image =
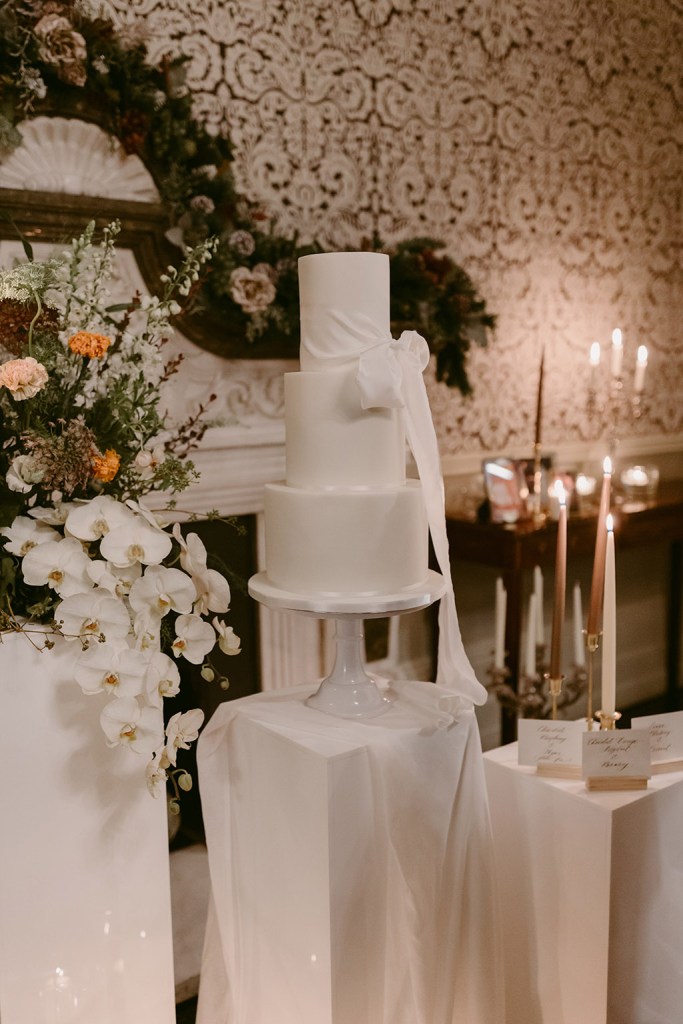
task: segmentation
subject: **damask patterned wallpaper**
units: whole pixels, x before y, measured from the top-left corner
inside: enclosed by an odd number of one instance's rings
[[[647,343],[650,355],[643,416],[636,422],[626,416],[620,434],[675,436],[683,431],[683,306],[681,180],[683,176],[683,0],[370,0],[107,0],[105,6],[118,22],[145,32],[153,56],[181,52],[189,56],[188,77],[198,113],[217,128],[228,129],[235,148],[235,173],[243,190],[279,216],[282,227],[335,248],[352,248],[376,230],[387,243],[418,234],[440,237],[473,277],[500,320],[490,347],[473,352],[470,365],[475,397],[467,400],[437,384],[430,388],[443,453],[517,448],[530,442],[540,352],[546,345],[546,442],[591,440],[600,434],[600,424],[587,415],[588,348],[593,339],[602,342],[604,364],[613,327],[623,329],[627,389],[638,343]]]

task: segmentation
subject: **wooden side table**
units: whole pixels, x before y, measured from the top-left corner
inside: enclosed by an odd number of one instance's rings
[[[507,525],[479,521],[459,509],[457,496],[447,482],[446,495],[447,530],[452,557],[497,569],[501,574],[507,594],[507,605],[505,629],[506,663],[510,673],[509,684],[516,690],[519,682],[523,584],[524,574],[536,565],[554,565],[557,531],[557,523],[548,519],[539,527],[529,520]],[[683,480],[663,481],[655,498],[641,501],[626,500],[617,491],[613,505],[617,550],[669,542],[671,551],[668,598],[666,661],[667,693],[673,704],[680,684],[680,642],[683,572]],[[588,512],[571,512],[568,522],[568,557],[591,555],[594,549],[598,506]],[[516,717],[510,711],[502,711],[501,740],[505,743],[516,739]]]

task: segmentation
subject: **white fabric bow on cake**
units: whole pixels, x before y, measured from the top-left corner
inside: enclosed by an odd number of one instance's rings
[[[356,379],[361,395],[361,404],[364,409],[380,407],[405,409],[406,437],[416,463],[423,491],[432,542],[440,570],[447,584],[447,590],[440,603],[437,683],[479,706],[485,703],[488,694],[476,677],[463,646],[455,604],[445,520],[445,497],[438,444],[423,374],[430,357],[427,341],[415,331],[404,331],[397,340],[385,334],[367,317],[353,319],[336,311],[326,310],[324,330],[310,332],[312,337],[333,337],[336,343],[324,349],[309,342],[302,353],[302,367],[308,370],[357,365]],[[346,348],[335,340],[343,337]]]

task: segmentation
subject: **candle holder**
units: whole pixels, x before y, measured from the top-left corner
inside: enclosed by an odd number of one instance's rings
[[[606,712],[602,710],[597,710],[595,716],[599,721],[599,727],[601,731],[606,730],[616,730],[616,724],[621,717],[620,713],[616,711],[612,713]]]
[[[593,703],[593,683],[594,659],[599,648],[600,638],[602,634],[588,633],[585,629],[583,633],[585,640],[587,655],[587,709],[586,713],[587,725],[588,731],[592,730],[594,726]]]
[[[525,673],[520,675],[518,691],[512,688],[508,681],[510,674],[507,668],[499,669],[492,666],[487,672],[490,679],[487,689],[496,696],[502,708],[521,718],[543,719],[556,718],[559,710],[570,706],[580,699],[585,692],[587,675],[584,666],[573,666],[570,673],[552,681],[553,686],[548,686],[549,676],[548,672],[540,671],[532,675]],[[553,689],[559,681],[559,690],[553,694]]]
[[[558,700],[562,691],[562,684],[565,677],[561,674],[560,676],[554,677],[545,672],[544,677],[548,684],[551,704],[550,715],[552,720],[557,720]]]
[[[635,386],[630,389],[630,395],[625,385],[621,373],[617,376],[612,377],[606,389],[600,389],[597,380],[593,379],[589,386],[587,396],[587,411],[589,419],[596,429],[595,434],[607,437],[609,454],[614,461],[621,431],[629,416],[635,421],[641,418],[643,410],[642,382],[639,388]]]

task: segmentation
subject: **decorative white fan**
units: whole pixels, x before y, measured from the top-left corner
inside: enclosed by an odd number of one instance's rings
[[[63,193],[145,202],[158,202],[160,198],[152,177],[138,156],[126,154],[120,143],[97,126],[77,119],[41,116],[20,123],[17,127],[23,138],[22,144],[0,163],[0,188]]]

